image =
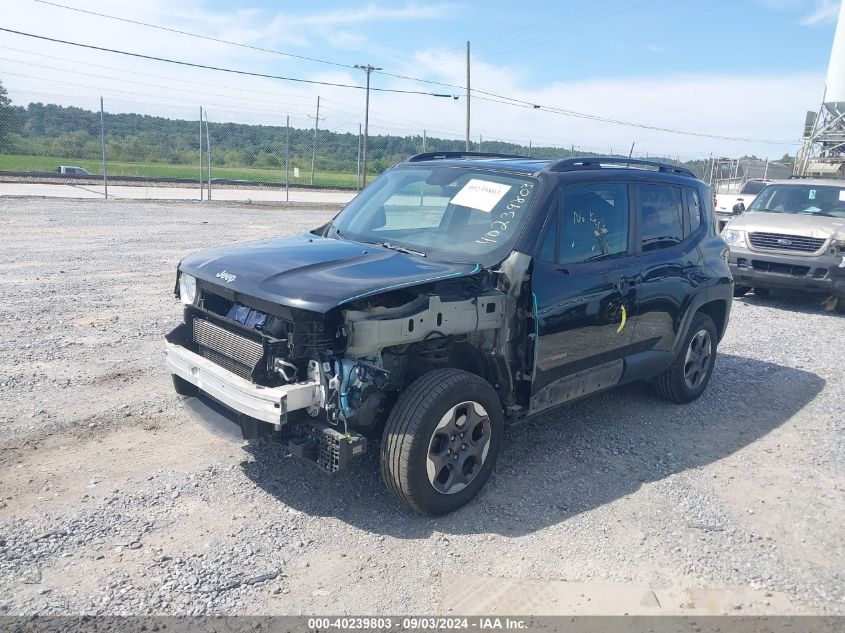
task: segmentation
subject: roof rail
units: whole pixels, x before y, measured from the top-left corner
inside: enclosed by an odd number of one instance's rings
[[[410,157],[407,162],[417,162],[429,160],[438,160],[458,158],[499,158],[522,159],[530,159],[530,157],[508,154],[465,151],[444,151],[440,152],[424,152]]]
[[[585,169],[602,169],[602,164],[623,165],[634,165],[654,167],[660,172],[681,175],[696,178],[695,174],[688,169],[662,162],[642,159],[606,156],[596,156],[594,157],[580,157],[561,159],[554,162],[547,167],[546,171],[558,172]]]

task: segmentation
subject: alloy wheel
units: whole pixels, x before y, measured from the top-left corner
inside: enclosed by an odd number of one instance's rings
[[[462,490],[473,481],[481,470],[490,448],[491,440],[491,425],[489,415],[482,405],[473,401],[466,401],[455,405],[446,412],[435,429],[430,440],[426,462],[426,468],[429,481],[436,490],[443,494],[453,494]]]
[[[707,375],[712,354],[712,342],[710,334],[707,330],[701,329],[694,335],[689,344],[684,363],[684,377],[687,388],[693,390],[699,387]]]

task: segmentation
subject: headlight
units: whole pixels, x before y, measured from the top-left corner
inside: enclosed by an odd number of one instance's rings
[[[829,248],[830,254],[837,255],[841,255],[845,256],[845,241],[839,240],[831,240],[830,246]]]
[[[745,246],[745,231],[737,230],[726,227],[722,231],[721,235],[725,242],[729,246]]]
[[[181,273],[179,279],[179,292],[182,303],[186,305],[192,305],[196,302],[197,296],[197,289],[196,278],[186,273]]]

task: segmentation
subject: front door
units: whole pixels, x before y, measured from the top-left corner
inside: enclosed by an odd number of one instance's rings
[[[636,288],[634,267],[636,263],[631,250],[632,230],[629,187],[626,183],[598,182],[562,186],[550,212],[535,260],[532,281],[537,325],[532,393],[530,411],[535,412],[618,383],[622,374],[623,362],[633,338]]]

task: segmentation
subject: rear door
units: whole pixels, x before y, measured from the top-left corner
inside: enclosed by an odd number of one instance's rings
[[[707,277],[695,237],[707,228],[702,225],[702,209],[698,191],[692,187],[684,187],[662,182],[636,184],[634,188],[637,264],[635,311],[634,341],[638,351],[672,351],[683,318],[698,287]]]
[[[535,259],[532,280],[537,325],[531,411],[537,411],[619,382],[623,367],[623,360],[633,336],[633,317],[631,309],[635,302],[636,286],[631,283],[636,259],[632,250],[633,234],[630,203],[632,190],[625,182],[597,182],[562,186],[550,211]]]

